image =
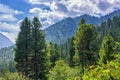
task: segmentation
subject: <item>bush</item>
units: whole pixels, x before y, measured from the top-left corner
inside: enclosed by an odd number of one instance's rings
[[[68,64],[63,61],[65,60],[59,60],[58,62],[57,60],[55,67],[52,69],[51,70],[49,76],[49,80],[79,80],[79,76],[77,76],[78,72],[76,69],[70,68]]]
[[[25,76],[20,75],[16,72],[17,73],[5,73],[2,77],[1,75],[0,80],[30,80],[30,79],[23,77]]]
[[[107,62],[107,64],[100,66],[99,65],[95,66],[90,66],[89,69],[85,69],[85,74],[84,72],[83,80],[120,80],[120,65],[117,63],[113,61],[109,61],[111,62]]]

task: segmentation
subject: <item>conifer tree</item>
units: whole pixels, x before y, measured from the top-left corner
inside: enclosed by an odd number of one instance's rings
[[[69,57],[70,55],[69,59],[69,63],[70,67],[73,67],[74,66],[74,62],[73,58],[75,54],[74,43],[73,44],[74,38],[73,36],[69,41]]]
[[[83,67],[89,65],[94,64],[95,60],[94,54],[95,55],[91,48],[92,47],[91,44],[96,38],[97,36],[97,34],[95,30],[96,30],[94,25],[89,24],[85,24],[85,20],[83,18],[80,22],[79,27],[74,37],[74,43],[75,53],[74,57],[75,65],[82,66]]]
[[[51,67],[54,67],[55,66],[55,62],[60,59],[61,55],[60,46],[57,44],[50,43],[50,57]]]
[[[100,58],[99,62],[100,60],[100,63],[102,63],[106,64],[107,62],[108,61],[112,59],[112,55],[114,52],[114,42],[113,38],[109,35],[105,36],[102,42],[99,54]]]
[[[48,72],[48,68],[47,59],[48,61],[46,50],[45,34],[43,31],[42,29],[41,31],[42,26],[39,20],[37,19],[39,18],[34,17],[32,23],[33,27],[32,25],[32,41],[33,39],[32,44],[33,54],[32,59],[34,76],[34,80],[39,80],[37,79],[43,80],[47,80],[47,75],[46,75]]]
[[[30,53],[31,55],[31,24],[30,20],[26,17],[22,22],[20,27],[20,31],[18,35],[18,37],[16,41],[15,56],[15,60],[17,63],[16,62],[16,67],[18,71],[18,72],[22,72],[23,75],[27,76],[29,72],[29,62],[28,57]]]

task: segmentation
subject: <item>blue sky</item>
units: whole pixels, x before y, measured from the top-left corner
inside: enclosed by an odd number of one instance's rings
[[[30,18],[31,19],[35,16],[37,16],[40,20],[44,28],[49,26],[65,18],[70,17],[74,17],[79,16],[85,14],[87,14],[98,17],[103,16],[112,12],[117,9],[120,9],[120,1],[118,0],[0,0],[0,33],[4,34],[5,35],[11,40],[14,42],[15,42],[15,38],[16,38],[19,31],[19,24],[26,16]]]

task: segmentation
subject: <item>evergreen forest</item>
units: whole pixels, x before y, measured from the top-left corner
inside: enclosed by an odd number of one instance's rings
[[[53,42],[47,42],[45,38],[46,38],[46,36],[45,32],[42,28],[42,24],[41,23],[37,17],[35,17],[31,20],[27,17],[24,18],[20,24],[20,31],[17,37],[15,45],[13,46],[0,49],[0,80],[120,80],[120,15],[118,15],[108,19],[109,20],[103,22],[99,25],[90,24],[85,22],[87,21],[83,18],[80,19],[76,30],[74,35],[61,43],[58,44]],[[69,22],[70,24],[73,22]]]

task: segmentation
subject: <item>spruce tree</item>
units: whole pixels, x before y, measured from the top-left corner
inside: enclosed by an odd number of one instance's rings
[[[61,55],[60,46],[57,44],[50,43],[49,46],[50,44],[50,57],[51,67],[54,67],[55,66],[55,62],[60,59],[61,56],[60,53]]]
[[[75,53],[74,57],[75,65],[82,66],[82,67],[96,63],[95,62],[95,56],[94,58],[95,54],[93,50],[92,52],[92,47],[91,42],[92,44],[94,40],[96,40],[97,35],[95,26],[90,24],[85,24],[85,20],[83,18],[80,22],[79,27],[74,37],[74,42],[73,40],[74,43]]]
[[[32,41],[33,39],[32,43],[32,47],[33,51],[32,50],[33,54],[32,59],[33,66],[34,80],[39,80],[37,79],[43,80],[47,80],[47,75],[46,74],[48,73],[48,69],[47,65],[48,67],[47,60],[48,60],[46,50],[45,34],[43,31],[42,29],[41,31],[42,26],[39,20],[37,19],[39,18],[34,17],[32,23],[33,27],[32,25]]]
[[[23,75],[28,76],[29,70],[30,69],[29,66],[29,62],[28,57],[31,53],[31,24],[30,20],[26,17],[22,22],[20,26],[20,31],[18,35],[18,37],[16,41],[15,56],[15,61],[17,62],[16,65],[16,69],[19,71],[17,72],[21,72]]]
[[[73,67],[74,66],[74,62],[73,58],[75,54],[75,50],[73,40],[74,42],[74,37],[72,37],[69,41],[68,39],[69,43],[69,63],[70,67]]]

